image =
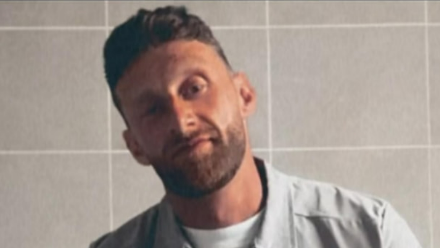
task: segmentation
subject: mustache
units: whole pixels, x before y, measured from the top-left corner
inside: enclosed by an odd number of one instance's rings
[[[210,139],[214,141],[218,139],[219,137],[218,131],[214,128],[212,127],[208,127],[206,128],[200,129],[196,131],[194,131],[190,133],[177,133],[172,136],[169,140],[164,147],[164,153],[172,151],[174,147],[175,148],[187,143],[191,140],[202,135],[208,135]]]

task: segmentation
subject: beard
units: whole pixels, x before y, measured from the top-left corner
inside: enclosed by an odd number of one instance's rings
[[[221,137],[220,132],[213,128],[208,128],[199,131],[190,137],[195,137],[200,134],[210,134],[211,138],[206,145],[210,146],[209,152],[196,146],[197,151],[192,150],[188,152],[185,151],[178,154],[179,156],[168,155],[167,151],[164,151],[164,157],[160,159],[155,159],[151,161],[155,171],[162,181],[166,189],[171,192],[182,197],[189,198],[199,198],[207,195],[220,189],[232,180],[240,167],[244,156],[246,145],[245,141],[244,128],[241,122],[236,121],[227,128],[225,132],[225,137]]]

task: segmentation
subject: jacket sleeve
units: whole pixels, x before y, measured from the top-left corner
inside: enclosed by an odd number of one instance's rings
[[[108,237],[109,233],[107,233],[91,243],[89,247],[90,248],[100,248],[100,244],[103,243],[104,240]]]
[[[385,203],[384,207],[382,208],[382,212],[380,224],[380,230],[382,242],[382,248],[421,248],[420,244],[406,222],[397,212],[391,205]]]

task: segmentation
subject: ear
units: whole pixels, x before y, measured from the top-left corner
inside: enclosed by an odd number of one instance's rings
[[[126,145],[128,149],[137,162],[141,164],[142,165],[149,166],[150,164],[149,160],[143,152],[130,129],[128,129],[123,131],[123,137],[126,143]]]
[[[240,108],[242,116],[247,117],[254,113],[256,108],[256,94],[254,89],[250,83],[245,73],[241,72],[236,72],[233,76],[233,80],[238,92],[239,96],[239,100]]]

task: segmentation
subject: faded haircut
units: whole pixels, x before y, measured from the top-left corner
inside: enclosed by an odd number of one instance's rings
[[[143,9],[139,9],[137,13],[126,21],[115,28],[105,42],[104,51],[104,66],[106,79],[115,105],[119,112],[123,115],[121,107],[115,91],[118,82],[128,67],[144,52],[168,42],[178,40],[196,40],[213,47],[229,69],[231,67],[219,43],[213,35],[211,29],[197,16],[188,13],[185,7],[166,6],[168,7],[158,8],[153,11]]]

